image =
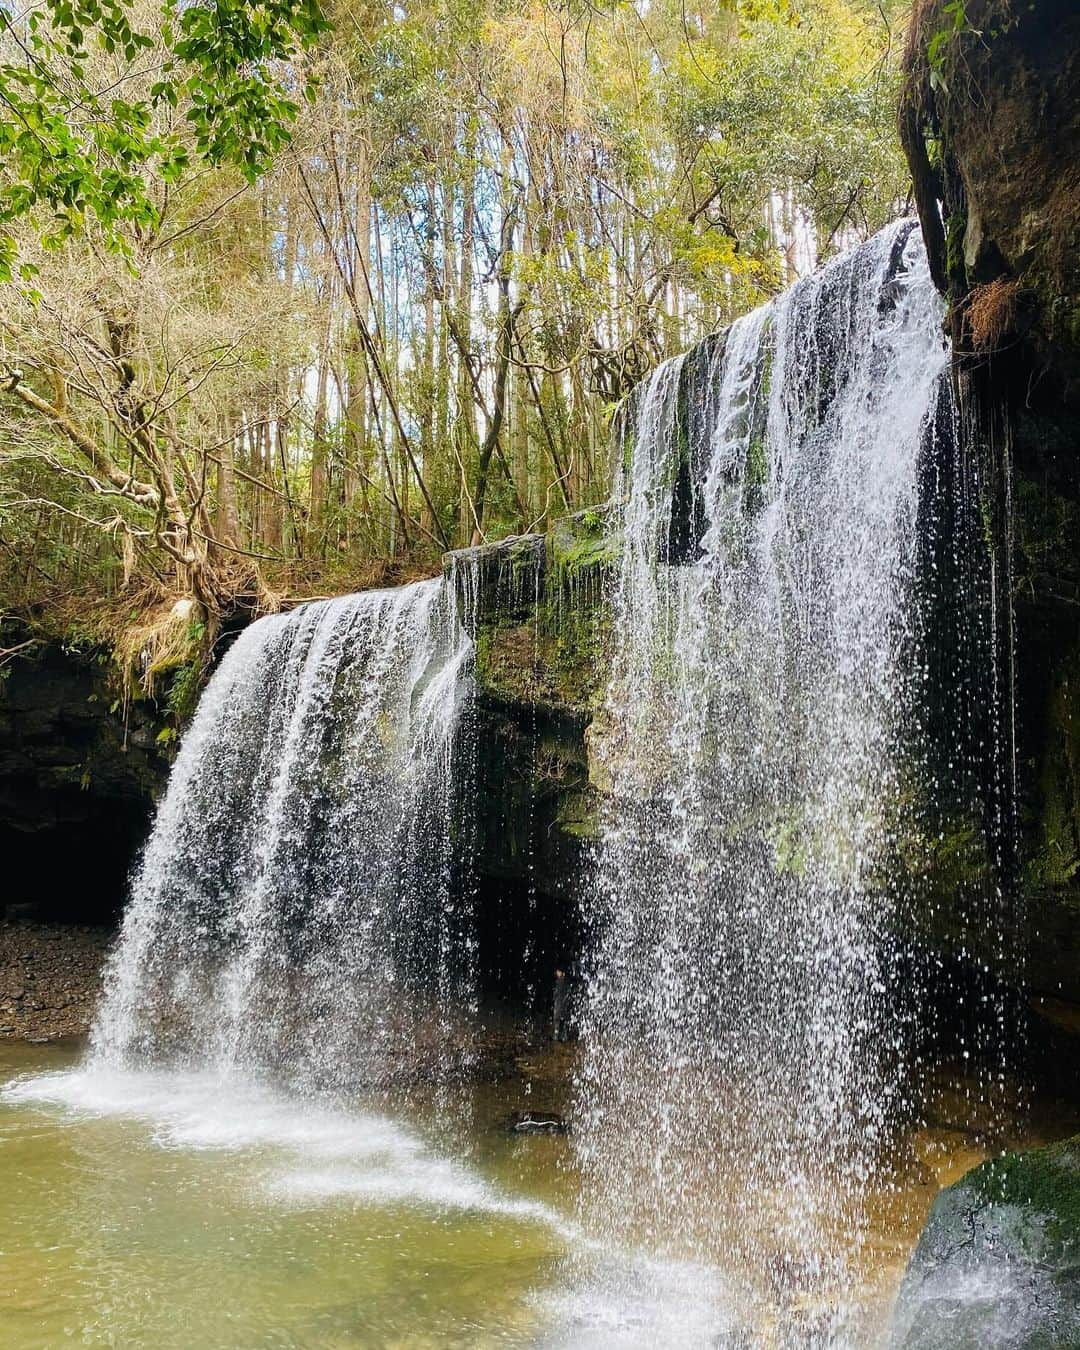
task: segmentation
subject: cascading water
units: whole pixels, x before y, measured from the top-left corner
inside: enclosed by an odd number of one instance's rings
[[[262,619],[238,637],[212,678],[185,739],[137,876],[93,1037],[94,1059],[115,1066],[164,1065],[271,1073],[293,1083],[377,1082],[449,1065],[468,1046],[460,1021],[471,1009],[471,925],[452,884],[455,727],[468,692],[464,673],[472,649],[447,586],[435,580],[303,606],[293,613]]]
[[[540,833],[533,798],[541,736],[535,715],[516,769],[499,745],[487,757],[464,721],[475,638],[494,639],[526,698],[544,661],[539,616],[550,549],[535,535],[453,558],[447,579],[316,603],[253,624],[226,653],[187,732],[134,885],[86,1065],[6,1086],[2,1101],[153,1123],[155,1140],[170,1148],[235,1154],[245,1215],[254,1195],[299,1219],[323,1214],[328,1244],[304,1264],[332,1276],[327,1315],[296,1334],[321,1344],[355,1301],[356,1270],[376,1280],[385,1258],[395,1323],[342,1343],[407,1342],[440,1261],[462,1302],[461,1344],[866,1347],[879,1342],[888,1314],[862,1284],[874,1262],[868,1208],[887,1188],[895,1128],[917,1115],[921,975],[895,977],[914,927],[912,880],[947,818],[970,824],[972,795],[995,752],[1001,707],[978,707],[996,637],[986,618],[1003,577],[980,572],[981,498],[958,444],[940,310],[915,227],[901,223],[659,370],[631,398],[616,500],[622,546],[607,697],[590,733],[591,773],[603,796],[600,843],[579,919],[587,941],[580,1048],[531,1046],[480,1017],[480,986],[511,1004],[547,1000],[548,962],[577,947],[579,925],[541,910],[532,862],[517,907],[498,881],[500,848]],[[535,1198],[516,1198],[444,1150],[461,1098],[441,1087],[494,1048],[482,1067],[549,1093],[576,1061],[574,1143],[583,1186],[578,1220]],[[469,1228],[475,1215],[497,1247],[488,1276],[501,1286],[520,1259],[523,1223],[542,1231],[489,1340],[477,1340]],[[389,1121],[352,1089],[402,1085]],[[400,1250],[404,1206],[441,1211],[439,1225],[414,1218],[415,1246]],[[340,1287],[339,1234],[351,1221],[357,1258]],[[402,1313],[401,1271],[424,1284]],[[243,1334],[266,1338],[260,1296]],[[433,1231],[463,1247],[429,1260]],[[290,1279],[308,1239],[294,1234],[287,1245]],[[975,916],[999,925],[1000,891]],[[473,1149],[473,1111],[452,1147]],[[412,1111],[441,1142],[437,1151],[410,1124]],[[481,887],[473,848],[492,871]]]
[[[622,482],[624,550],[616,597],[613,672],[592,745],[607,789],[595,888],[588,899],[596,939],[588,966],[578,1117],[586,1212],[608,1232],[637,1236],[666,1256],[709,1262],[729,1274],[746,1323],[760,1336],[778,1307],[800,1305],[797,1345],[844,1343],[845,1303],[863,1226],[862,1203],[899,1096],[902,1031],[895,1013],[886,1013],[884,957],[900,897],[884,869],[906,795],[901,750],[918,675],[912,630],[918,452],[948,391],[941,314],[916,229],[900,222],[689,354],[661,366],[632,401]]]

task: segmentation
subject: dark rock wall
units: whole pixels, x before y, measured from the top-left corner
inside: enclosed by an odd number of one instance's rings
[[[168,774],[168,757],[157,737],[163,725],[150,705],[134,703],[125,714],[103,663],[93,656],[70,654],[59,646],[41,645],[12,660],[0,673],[0,850],[4,873],[3,903],[7,911],[33,917],[92,923],[113,920],[123,903],[127,875],[147,834],[154,801]]]
[[[922,0],[914,12],[906,59],[907,79],[900,123],[936,277],[948,300],[958,388],[984,445],[994,446],[983,488],[991,546],[1009,550],[1012,584],[1009,642],[997,654],[1009,674],[1015,709],[1016,852],[1012,883],[1028,984],[1040,995],[1080,1002],[1080,154],[1080,9],[1074,0],[967,0],[960,8],[943,0]]]
[[[1012,416],[1015,518],[1014,579],[1015,653],[1020,849],[1019,874],[1028,952],[1028,982],[1041,993],[1080,1001],[1080,419],[1063,408],[1016,409]]]

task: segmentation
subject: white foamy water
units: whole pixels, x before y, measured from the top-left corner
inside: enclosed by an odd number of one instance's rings
[[[911,704],[918,457],[947,389],[941,310],[916,228],[902,221],[688,354],[662,365],[631,399],[620,489],[624,548],[615,601],[613,669],[592,744],[610,787],[602,811],[597,883],[585,906],[596,936],[589,960],[576,1141],[585,1176],[584,1217],[603,1232],[632,1231],[655,1250],[717,1264],[748,1283],[751,1336],[804,1290],[817,1297],[819,1327],[788,1326],[794,1344],[857,1344],[837,1329],[845,1302],[855,1302],[864,1200],[902,1083],[900,1020],[885,1007],[883,958],[900,895],[880,870],[907,790],[899,748]]]
[[[305,1099],[230,1075],[108,1069],[96,1066],[15,1079],[0,1089],[0,1104],[30,1109],[72,1131],[91,1130],[102,1121],[141,1129],[146,1146],[172,1156],[221,1156],[227,1167],[230,1214],[221,1216],[222,1233],[227,1233],[236,1203],[281,1214],[381,1211],[500,1225],[511,1248],[517,1231],[542,1230],[568,1255],[555,1263],[551,1278],[525,1297],[522,1306],[531,1309],[529,1344],[549,1350],[588,1346],[601,1350],[644,1350],[658,1345],[709,1346],[730,1326],[730,1292],[719,1271],[696,1263],[663,1260],[589,1237],[576,1222],[541,1200],[513,1194],[461,1160],[445,1156],[418,1132],[387,1116]],[[508,1325],[506,1344],[519,1343]],[[128,1133],[126,1149],[138,1147]]]
[[[138,1122],[146,1127],[148,1138],[161,1148],[247,1155],[246,1162],[256,1162],[257,1191],[262,1199],[288,1205],[349,1203],[389,1206],[404,1205],[487,1214],[539,1223],[567,1237],[575,1231],[555,1210],[539,1202],[508,1195],[461,1162],[440,1155],[419,1134],[384,1116],[350,1111],[302,1099],[231,1076],[226,1080],[213,1075],[111,1070],[96,1067],[16,1080],[2,1089],[2,1099],[10,1103],[62,1109],[72,1120],[115,1119]]]
[[[104,1069],[150,1067],[247,1072],[257,1065],[296,1083],[340,1085],[452,1069],[469,1048],[464,1026],[472,1003],[472,930],[467,898],[452,893],[455,732],[470,687],[467,670],[472,648],[444,582],[431,580],[392,590],[361,593],[260,620],[239,636],[210,680],[185,737],[136,876],[93,1035],[94,1060]]]
[[[659,1347],[677,1346],[689,1350],[708,1350],[725,1345],[736,1323],[733,1292],[725,1276],[717,1268],[689,1261],[663,1260],[639,1254],[598,1251],[602,1244],[593,1242],[577,1250],[561,1273],[566,1286],[545,1296],[544,1303],[549,1327],[538,1339],[539,1350],[576,1350],[576,1346],[597,1350],[655,1350]]]

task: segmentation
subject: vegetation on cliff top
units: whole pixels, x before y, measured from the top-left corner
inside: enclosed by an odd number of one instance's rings
[[[189,661],[235,608],[272,609],[286,596],[334,593],[434,569],[442,549],[536,527],[606,496],[610,407],[659,359],[734,316],[901,209],[907,188],[892,134],[899,4],[843,0],[741,0],[728,6],[617,3],[597,9],[523,0],[425,0],[403,5],[337,0],[321,14],[305,2],[182,7],[56,1],[40,12],[5,15],[0,30],[3,249],[14,276],[0,291],[0,610],[62,632],[74,623],[136,652],[135,675]]]

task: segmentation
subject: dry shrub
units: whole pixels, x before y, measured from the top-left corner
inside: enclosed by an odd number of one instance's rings
[[[1019,279],[1002,277],[974,288],[970,296],[967,308],[967,323],[973,347],[980,352],[996,351],[1004,338],[1015,331],[1021,285]]]
[[[182,666],[202,671],[218,627],[197,601],[155,581],[135,580],[110,595],[102,596],[95,591],[69,592],[51,599],[47,609],[28,617],[28,625],[49,641],[57,641],[70,649],[95,652],[103,659],[107,654],[114,665],[116,682],[125,705],[133,699],[161,694],[163,684]]]
[[[129,697],[137,688],[153,698],[160,677],[203,656],[206,630],[206,616],[201,606],[191,597],[171,598],[144,613],[118,631],[114,645],[114,654],[121,671],[125,694]]]

